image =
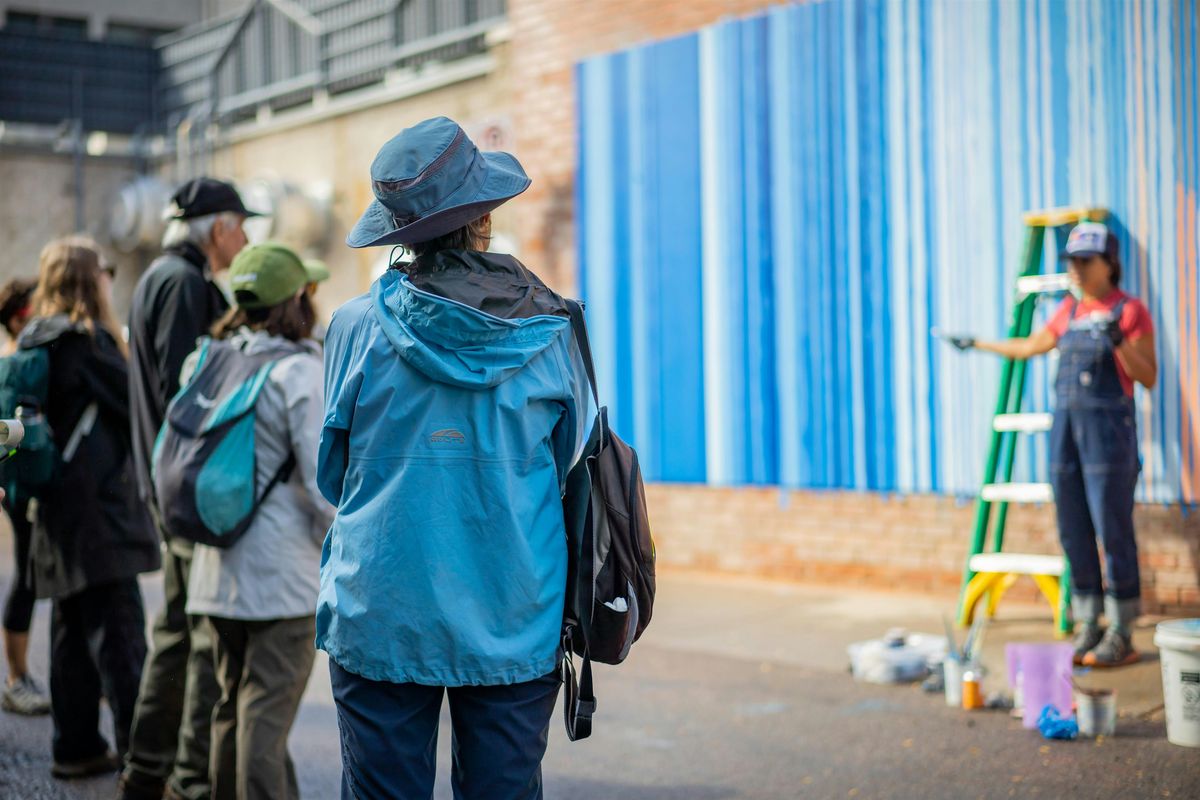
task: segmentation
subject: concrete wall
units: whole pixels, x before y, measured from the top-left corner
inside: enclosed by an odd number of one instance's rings
[[[107,236],[107,225],[111,199],[119,187],[136,175],[133,165],[126,161],[114,159],[86,159],[84,171],[84,229],[76,231],[76,201],[73,159],[69,156],[23,152],[0,151],[0,240],[4,247],[0,262],[0,282],[15,277],[36,277],[38,256],[43,246],[53,238],[79,232],[88,233],[104,244]],[[117,264],[117,278],[114,290],[114,306],[119,319],[125,318],[133,288],[141,271],[149,262],[151,254],[122,255],[109,250],[108,255]]]

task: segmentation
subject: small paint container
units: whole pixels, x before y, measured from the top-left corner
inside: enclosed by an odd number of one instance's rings
[[[981,672],[976,668],[969,667],[962,672],[962,708],[966,710],[975,710],[983,708],[985,704],[981,684]]]
[[[1082,737],[1092,738],[1101,736],[1110,737],[1115,734],[1117,716],[1116,691],[1109,689],[1082,689],[1074,692],[1074,699],[1076,704],[1079,733]]]

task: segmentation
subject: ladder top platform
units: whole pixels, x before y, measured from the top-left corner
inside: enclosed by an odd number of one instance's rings
[[[972,556],[969,560],[968,567],[974,573],[987,573],[1061,576],[1064,571],[1065,562],[1063,556],[1010,553],[983,553]]]
[[[1026,226],[1033,227],[1056,227],[1076,223],[1082,220],[1102,221],[1108,217],[1108,210],[1100,207],[1074,206],[1029,211],[1024,213],[1023,221]]]

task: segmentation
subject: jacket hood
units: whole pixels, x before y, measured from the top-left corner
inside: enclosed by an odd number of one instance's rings
[[[494,386],[510,378],[555,341],[569,324],[569,319],[549,313],[541,313],[526,317],[504,318],[480,310],[466,303],[417,288],[406,273],[389,269],[371,288],[374,313],[388,339],[401,358],[433,380],[463,388],[480,389]],[[498,290],[511,281],[511,275],[500,271],[492,282]],[[487,273],[480,273],[479,281],[489,282]]]
[[[67,315],[59,314],[48,317],[38,317],[29,321],[18,337],[18,348],[29,349],[47,345],[68,333],[89,333],[87,326],[81,323],[71,321]]]
[[[308,352],[320,355],[320,347],[316,342],[309,340],[297,342],[259,330],[253,330],[246,325],[239,329],[229,338],[229,342],[250,355],[274,351],[295,352]]]

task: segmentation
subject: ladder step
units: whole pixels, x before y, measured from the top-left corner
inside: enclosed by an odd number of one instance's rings
[[[1053,414],[1045,412],[1028,412],[1024,413],[1001,414],[994,417],[993,425],[994,431],[1001,432],[1039,433],[1051,430],[1053,420]]]
[[[1017,279],[1017,292],[1019,297],[1025,297],[1030,295],[1063,292],[1069,290],[1071,284],[1068,273],[1054,273],[1050,274],[1039,274],[1022,277]]]
[[[1053,491],[1051,485],[1047,483],[1008,483],[1004,484],[988,484],[983,487],[981,493],[982,499],[989,502],[1031,503],[1048,503],[1053,502]]]
[[[1103,221],[1108,217],[1108,210],[1100,207],[1078,206],[1072,207],[1059,207],[1028,211],[1023,214],[1023,221],[1026,226],[1037,227],[1056,227],[1086,220]]]
[[[1063,556],[1009,553],[981,553],[971,557],[968,562],[968,568],[973,572],[1003,573],[1029,575],[1050,575],[1061,576],[1064,570],[1064,560]]]

